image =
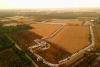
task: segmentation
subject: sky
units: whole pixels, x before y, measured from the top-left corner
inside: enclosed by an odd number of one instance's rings
[[[23,9],[27,8],[31,9],[30,8],[36,9],[41,8],[74,8],[87,7],[100,7],[100,0],[0,0],[0,9],[18,9],[25,8]]]

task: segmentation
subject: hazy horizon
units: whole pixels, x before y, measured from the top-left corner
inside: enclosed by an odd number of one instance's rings
[[[87,0],[89,1],[85,0],[0,0],[0,9],[62,9],[75,8],[73,9],[78,8],[76,9],[81,8],[100,8],[100,0],[89,0],[91,1]]]

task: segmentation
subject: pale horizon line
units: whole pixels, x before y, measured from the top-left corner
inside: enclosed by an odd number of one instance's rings
[[[0,10],[29,10],[27,9],[32,10],[61,10],[72,9],[72,10],[75,9],[73,10],[82,9],[100,9],[100,7],[68,7],[64,8],[0,8]]]

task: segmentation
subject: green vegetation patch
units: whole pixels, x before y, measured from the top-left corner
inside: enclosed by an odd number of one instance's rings
[[[31,62],[29,60],[25,60],[28,58],[24,56],[22,56],[22,53],[21,55],[19,51],[18,54],[14,51],[16,50],[12,50],[15,48],[12,49],[11,47],[10,49],[4,50],[4,51],[0,53],[0,67],[36,67],[34,66],[33,66]]]
[[[0,33],[0,51],[11,47],[14,43],[11,42],[8,37],[7,38],[4,34]]]
[[[18,31],[22,30],[26,30],[31,29],[31,26],[27,24],[24,24],[22,25],[10,26],[1,26],[0,28],[0,32],[3,33],[9,33]]]

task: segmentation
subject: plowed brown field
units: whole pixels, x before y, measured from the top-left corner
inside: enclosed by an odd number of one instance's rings
[[[54,37],[48,40],[48,41],[53,43],[65,50],[68,51],[68,52],[73,54],[74,53],[77,51],[78,51],[83,48],[89,45],[88,43],[89,43],[88,39],[89,35],[89,27],[87,26],[66,26],[63,30]]]
[[[94,29],[95,41],[95,48],[98,50],[100,50],[100,24],[96,24],[94,28],[92,29]]]
[[[50,22],[47,23],[66,23],[66,25],[81,25],[83,22],[77,19],[55,19]]]
[[[48,37],[49,36],[63,25],[57,24],[32,24],[31,26],[34,28],[29,30],[30,32],[34,32],[39,35],[44,37]]]
[[[16,41],[18,45],[23,48],[28,48],[29,46],[33,46],[35,44],[34,41],[35,39],[39,39],[43,37],[41,36],[40,36],[37,34],[33,32],[27,31],[19,31],[11,34],[9,34],[15,41],[15,43]]]
[[[48,28],[46,29],[53,28],[54,29],[55,28],[62,25],[58,24],[49,24],[45,23],[45,24],[40,23],[38,24],[31,24],[31,28],[32,27],[36,29],[43,29]]]
[[[55,44],[54,44],[50,42],[49,42],[51,45],[49,49],[42,51],[40,50],[34,51],[41,56],[47,61],[51,63],[57,64],[58,62],[59,61],[64,59],[71,55],[70,53],[64,50],[60,47]]]

